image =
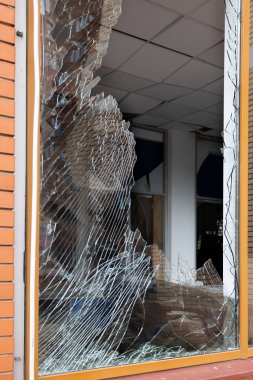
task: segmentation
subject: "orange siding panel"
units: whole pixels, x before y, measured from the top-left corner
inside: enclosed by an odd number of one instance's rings
[[[3,98],[0,98],[0,114],[4,116],[13,117],[14,117],[15,107],[15,105],[14,100],[7,99]],[[0,48],[1,50],[1,45]]]
[[[12,192],[0,191],[0,208],[7,209],[13,209],[14,207],[14,193]]]
[[[0,371],[5,372],[13,371],[14,359],[14,357],[12,356],[0,356]]]
[[[5,4],[6,5],[13,6],[14,8],[15,4],[15,0],[0,0],[0,4]]]
[[[0,336],[4,337],[5,336],[13,336],[14,326],[14,320],[12,319],[0,319]]]
[[[0,77],[12,80],[14,80],[15,76],[15,65],[7,62],[0,61]]]
[[[0,153],[3,153],[14,154],[15,142],[15,140],[11,137],[4,136],[0,136]]]
[[[15,131],[15,123],[14,119],[0,116],[0,133],[13,136]]]
[[[14,172],[15,168],[15,159],[13,155],[1,154],[0,152],[0,171]],[[1,141],[1,136],[0,139]],[[1,142],[0,144],[1,146]],[[1,152],[1,148],[0,150]]]
[[[14,87],[14,82],[12,81],[1,78],[0,79],[0,96],[6,97],[14,99],[15,88]],[[0,31],[0,36],[1,34],[1,29]],[[0,26],[1,28],[1,24]]]
[[[15,214],[13,210],[0,210],[0,227],[13,227],[14,225]]]
[[[0,283],[0,300],[13,300],[14,294],[14,286],[13,284],[5,283]],[[1,337],[1,332],[0,335]]]
[[[0,374],[0,380],[14,380],[13,374],[11,373],[7,373],[9,374]]]
[[[0,281],[5,282],[9,282],[14,280],[14,267],[13,265],[9,265],[5,264],[6,265],[0,265]]]
[[[14,220],[15,216],[14,211],[10,210],[0,210],[0,227],[14,227]]]
[[[12,247],[0,247],[0,264],[9,264],[14,262],[14,248]]]
[[[14,338],[10,337],[6,338],[0,338],[0,354],[13,354],[14,352]]]
[[[0,42],[0,59],[6,61],[13,62],[14,64],[15,60],[15,47],[11,45],[7,44],[3,42]]]
[[[0,318],[13,318],[14,316],[14,302],[10,301],[0,301]]]
[[[4,5],[0,5],[0,22],[3,22],[12,25],[14,25],[15,17],[15,12],[14,8],[9,7]]]
[[[14,175],[12,174],[6,174],[0,173],[0,190],[14,191]]]
[[[9,228],[0,228],[0,245],[13,245],[14,243],[14,230]]]
[[[12,27],[4,24],[0,24],[0,41],[2,41],[13,44],[15,43],[15,29]]]

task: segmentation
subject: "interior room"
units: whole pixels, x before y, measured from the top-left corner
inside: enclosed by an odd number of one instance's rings
[[[100,84],[93,90],[93,94],[103,92],[107,95],[111,95],[117,100],[124,119],[129,121],[136,140],[137,162],[134,169],[135,184],[132,190],[132,201],[131,222],[134,229],[139,228],[146,241],[163,251],[173,268],[174,280],[178,277],[178,256],[192,269],[198,269],[210,258],[222,279],[223,277],[222,223],[223,219],[223,162],[222,151],[223,143],[222,132],[223,128],[224,2],[219,0],[192,0],[188,1],[158,0],[123,0],[121,15],[111,34],[108,51],[97,74],[101,76]]]

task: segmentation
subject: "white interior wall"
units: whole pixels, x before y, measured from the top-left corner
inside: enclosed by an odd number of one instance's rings
[[[173,129],[167,133],[167,155],[165,169],[166,170],[164,178],[167,196],[165,215],[165,252],[168,258],[168,262],[172,265],[171,280],[176,281],[185,281],[184,275],[180,271],[178,267],[178,261],[181,257],[186,268],[195,269],[196,267],[196,174],[202,164],[209,153],[213,153],[220,154],[222,146],[221,143],[207,139],[202,139],[196,138],[196,135],[185,131],[180,131]],[[163,173],[163,165],[161,165],[151,173],[152,177],[152,183],[157,185],[157,188],[150,189],[152,193],[161,193]],[[145,129],[139,129],[137,128],[133,130],[136,137],[158,141],[161,141],[162,134]],[[150,193],[150,191],[145,184],[145,177],[135,182],[134,191],[141,193]]]
[[[184,281],[184,275],[179,276],[178,261],[179,257],[182,258],[186,265],[192,269],[196,269],[196,137],[193,133],[175,130],[170,130],[167,135],[167,153],[164,178],[167,196],[165,215],[165,252],[169,262],[172,266],[171,276],[173,281]],[[216,143],[203,141],[199,143],[200,149],[200,159],[206,156],[209,150],[219,150]],[[157,183],[157,193],[161,191],[159,184],[162,184],[163,172],[163,164],[150,173],[157,179],[151,183]],[[141,129],[141,136],[139,129],[134,130],[135,136],[140,138],[156,140],[159,136],[151,135],[149,130]],[[137,181],[133,190],[142,193],[146,193],[145,178]],[[154,189],[150,189],[155,193]]]
[[[172,281],[185,281],[178,267],[178,258],[181,257],[187,266],[192,269],[196,269],[196,196],[195,198],[196,190],[195,180],[196,166],[196,139],[195,135],[188,132],[174,130],[168,132],[168,163],[167,167],[168,173],[168,205],[167,207],[168,223],[165,229],[167,229],[168,257],[172,267]]]

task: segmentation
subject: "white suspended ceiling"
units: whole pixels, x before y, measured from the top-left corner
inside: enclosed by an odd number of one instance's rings
[[[120,108],[125,117],[135,125],[152,126],[165,129],[174,128],[191,131],[196,130],[212,136],[219,136],[222,130],[223,98],[224,22],[224,0],[123,0],[122,14],[111,35],[108,52],[103,61],[103,67],[96,73],[101,76],[101,81],[93,93],[103,92],[114,96],[119,103]]]

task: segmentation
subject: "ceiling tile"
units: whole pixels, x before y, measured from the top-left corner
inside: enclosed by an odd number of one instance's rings
[[[214,123],[219,122],[222,118],[218,115],[210,113],[204,111],[200,111],[200,112],[195,113],[182,118],[181,119],[180,121],[200,126],[209,126]]]
[[[160,128],[165,130],[169,130],[174,129],[186,132],[193,132],[195,131],[207,136],[217,137],[221,137],[221,132],[223,132],[219,129],[211,129],[206,132],[202,132],[200,131],[201,127],[198,127],[190,124],[186,124],[178,122],[170,122],[161,126]],[[211,128],[211,126],[207,127],[210,128]]]
[[[140,94],[162,100],[170,100],[186,94],[192,91],[192,89],[188,89],[183,87],[179,87],[167,84],[164,84],[160,83],[162,84],[157,84],[139,91],[137,92]]]
[[[198,109],[204,109],[212,106],[222,101],[222,97],[221,96],[208,93],[201,91],[195,91],[191,93],[181,97],[177,99],[172,102],[173,103],[193,108]]]
[[[116,26],[115,25],[115,29],[129,34],[138,37],[149,40],[163,29],[174,21],[179,17],[179,14],[171,10],[162,8],[158,5],[153,3],[148,2],[145,0],[124,0],[122,6],[122,13]]]
[[[149,80],[138,77],[119,71],[115,71],[101,80],[101,83],[104,85],[117,88],[128,91],[129,92],[133,92],[155,84],[155,82],[149,81]]]
[[[168,102],[160,105],[149,112],[150,115],[166,118],[169,120],[177,120],[181,118],[194,112],[195,110],[193,109]]]
[[[223,115],[223,110],[224,106],[223,103],[218,103],[220,104],[217,104],[211,107],[206,109],[207,113],[208,112],[214,113],[219,115]]]
[[[209,49],[200,55],[199,58],[214,64],[223,68],[224,66],[224,42],[221,43]]]
[[[106,75],[107,75],[113,71],[113,70],[107,67],[103,66],[101,66],[95,73],[94,77],[96,76],[100,76],[101,78],[105,76]]]
[[[104,87],[106,86],[97,85],[92,91],[92,96],[99,94],[103,92],[106,95],[104,96],[112,95],[118,102],[124,97],[128,94],[127,93],[126,91],[119,90],[114,88]]]
[[[158,44],[192,56],[196,56],[205,50],[219,42],[224,38],[224,33],[211,27],[190,19],[184,17],[175,23],[164,31],[159,34],[153,41]]]
[[[130,94],[121,102],[120,103],[120,108],[123,113],[141,114],[146,112],[159,104],[158,100],[146,97],[136,94]]]
[[[186,14],[195,9],[204,3],[207,0],[152,0],[152,2],[159,4],[165,7],[167,7],[182,14]]]
[[[223,120],[220,120],[219,122],[212,124],[208,127],[212,128],[213,130],[217,130],[221,132],[223,131]]]
[[[188,132],[194,131],[196,129],[193,126],[185,124],[178,122],[172,121],[174,122],[170,122],[163,125],[162,126],[161,128],[164,129],[168,130],[175,129],[183,131]]]
[[[166,123],[166,119],[161,118],[153,116],[146,114],[139,116],[136,117],[132,120],[134,124],[140,124],[152,126],[159,126],[162,124]]]
[[[203,91],[205,91],[216,94],[220,94],[222,95],[224,91],[224,79],[223,77],[209,84],[201,89]]]
[[[127,36],[121,33],[114,31],[113,30],[109,41],[109,45],[107,53],[103,59],[102,62],[105,67],[116,69],[124,62],[136,51],[143,45],[143,41],[141,41],[135,38]]]
[[[121,67],[121,71],[136,75],[137,76],[146,78],[157,82],[161,81],[187,62],[189,58],[185,56],[151,44],[147,44],[143,47],[131,58]]]
[[[208,131],[208,133],[205,133],[209,136],[216,137],[222,137],[222,135],[221,130],[210,129],[212,130]]]
[[[139,128],[138,126],[134,126],[131,128],[134,135],[137,138],[148,140],[150,141],[163,142],[163,133],[164,132],[155,130]]]
[[[222,0],[209,0],[208,2],[204,4],[196,10],[191,13],[190,16],[191,17],[207,24],[213,26],[222,30],[224,30],[224,22],[225,16],[224,5],[224,1]]]
[[[203,62],[196,60],[192,60],[181,68],[175,73],[170,76],[165,82],[175,85],[198,89],[203,86],[204,86],[213,81],[223,76],[223,70]]]

